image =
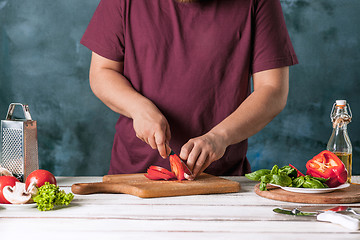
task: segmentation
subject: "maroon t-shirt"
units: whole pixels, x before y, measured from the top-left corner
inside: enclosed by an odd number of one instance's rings
[[[102,0],[97,8],[83,37],[81,43],[101,56],[116,61],[124,61],[124,75],[138,92],[151,100],[157,106],[167,119],[170,125],[172,138],[169,144],[178,154],[182,146],[190,139],[204,134],[229,115],[241,104],[250,93],[250,78],[253,73],[269,69],[292,65],[298,62],[287,31],[279,0],[211,0],[192,3],[180,3],[175,0]],[[169,161],[161,158],[158,152],[137,138],[133,126],[132,119],[120,115],[117,123],[109,174],[145,172],[150,165],[157,165],[169,168]],[[221,159],[211,164],[205,172],[216,175],[242,175],[250,171],[250,165],[246,158],[247,140],[240,143],[229,146]]]

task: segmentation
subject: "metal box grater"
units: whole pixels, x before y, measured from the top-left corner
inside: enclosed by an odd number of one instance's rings
[[[0,166],[7,169],[16,177],[23,182],[31,172],[39,168],[38,157],[37,123],[31,117],[28,105],[17,103],[11,103],[7,113],[6,120],[1,120],[1,151]],[[21,106],[25,115],[25,119],[13,119],[13,113],[16,105]]]

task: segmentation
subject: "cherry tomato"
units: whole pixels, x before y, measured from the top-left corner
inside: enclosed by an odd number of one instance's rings
[[[21,182],[18,179],[12,176],[0,176],[0,203],[5,204],[10,204],[10,202],[9,202],[4,198],[3,193],[3,189],[5,186],[9,186],[14,187],[16,183],[17,182]]]
[[[46,170],[40,169],[33,171],[27,178],[25,183],[27,189],[30,184],[30,183],[35,182],[37,187],[40,187],[44,185],[46,181],[47,182],[50,182],[48,183],[57,185],[55,176],[50,172]]]

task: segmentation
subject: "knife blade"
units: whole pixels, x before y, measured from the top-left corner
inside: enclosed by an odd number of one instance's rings
[[[316,216],[317,221],[322,221],[334,223],[342,226],[348,229],[353,230],[358,230],[360,227],[360,223],[359,219],[355,218],[345,215],[331,211],[327,211],[323,212],[322,210],[317,210],[312,212],[308,212],[302,211],[297,208],[287,209],[289,208],[276,208],[272,210],[276,213],[297,216]]]

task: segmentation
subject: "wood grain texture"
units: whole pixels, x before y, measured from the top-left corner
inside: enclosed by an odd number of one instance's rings
[[[240,183],[211,175],[203,173],[193,181],[183,180],[185,181],[178,181],[174,180],[170,181],[161,180],[157,181],[147,179],[142,172],[138,174],[107,175],[103,177],[103,182],[91,183],[79,183],[72,185],[72,192],[76,194],[108,193],[122,193],[129,194],[143,198],[149,198],[192,195],[225,193],[230,193],[239,192],[241,188]]]
[[[256,194],[262,197],[274,200],[289,202],[299,203],[322,204],[335,204],[356,203],[360,203],[360,185],[355,184],[351,184],[348,188],[338,190],[328,193],[309,194],[305,193],[297,193],[286,191],[278,187],[273,186],[269,185],[267,187],[268,191],[262,191],[258,188],[260,184],[256,184],[254,188]]]

